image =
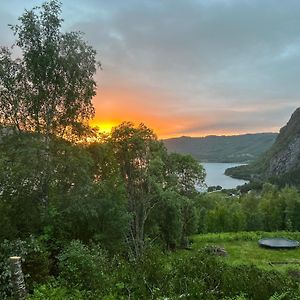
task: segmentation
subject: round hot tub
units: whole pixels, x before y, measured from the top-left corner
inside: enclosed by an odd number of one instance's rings
[[[278,249],[287,249],[296,248],[299,246],[299,242],[295,240],[285,239],[287,238],[283,238],[277,237],[279,238],[268,238],[260,239],[258,242],[261,247],[271,248]]]

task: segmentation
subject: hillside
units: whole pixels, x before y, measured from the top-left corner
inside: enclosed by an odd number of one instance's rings
[[[257,134],[248,134],[232,136],[218,136],[196,137],[182,137],[163,140],[164,144],[170,152],[175,152],[185,154],[190,154],[199,161],[206,162],[239,162],[243,163],[253,161],[272,146],[277,136],[277,133],[259,133]]]
[[[258,178],[259,179],[269,179],[274,182],[300,185],[300,111],[299,107],[292,115],[290,119],[286,125],[280,129],[280,132],[271,148],[259,158],[247,166],[242,166],[226,170],[226,174],[237,178],[250,179]]]

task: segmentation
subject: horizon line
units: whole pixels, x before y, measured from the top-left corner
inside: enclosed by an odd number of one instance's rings
[[[212,134],[200,136],[182,135],[180,135],[172,137],[160,138],[160,140],[178,139],[179,138],[199,138],[216,137],[231,137],[240,136],[249,135],[266,134],[279,134],[279,132],[273,132],[269,131],[271,132],[261,132],[249,133],[231,134],[219,134],[221,135],[216,134]]]

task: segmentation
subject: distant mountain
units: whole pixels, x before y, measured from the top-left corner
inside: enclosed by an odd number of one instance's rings
[[[247,166],[242,166],[226,170],[226,174],[236,178],[251,179],[268,179],[276,183],[280,183],[281,185],[288,184],[294,184],[300,186],[300,106],[292,115],[286,126],[282,127],[272,147],[264,154],[256,160]]]
[[[196,137],[187,137],[185,136],[176,138],[172,138],[163,140],[164,144],[170,152],[175,152],[185,154],[191,154],[196,159],[203,162],[234,162],[247,163],[254,160],[271,147],[277,137],[277,133],[258,133],[256,134],[249,134],[230,136],[218,136]]]

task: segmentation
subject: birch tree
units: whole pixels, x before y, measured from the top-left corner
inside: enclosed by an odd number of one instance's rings
[[[19,20],[19,24],[10,26],[16,37],[15,48],[23,55],[14,59],[10,49],[2,47],[0,51],[0,124],[21,131],[31,131],[48,135],[56,135],[64,137],[81,134],[87,127],[87,122],[94,114],[92,99],[96,92],[96,83],[93,77],[97,68],[96,51],[84,41],[81,32],[71,32],[63,33],[61,29],[63,21],[60,16],[61,10],[60,2],[53,0],[45,3],[40,7],[36,7],[31,10],[26,10]]]

